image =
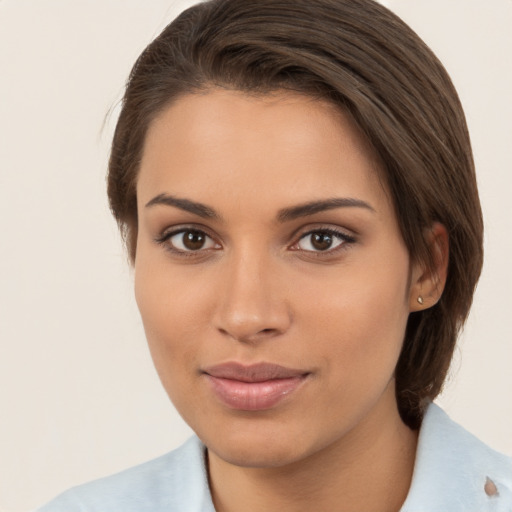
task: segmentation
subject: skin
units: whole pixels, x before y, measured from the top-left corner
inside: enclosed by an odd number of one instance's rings
[[[153,360],[165,389],[181,415],[207,446],[210,484],[217,511],[287,510],[398,511],[408,492],[413,468],[417,436],[400,419],[396,404],[394,375],[409,312],[434,304],[442,290],[447,255],[440,249],[438,276],[432,278],[421,266],[410,261],[388,193],[379,177],[379,163],[350,119],[327,103],[284,91],[257,98],[240,92],[213,89],[206,93],[181,97],[157,117],[148,130],[137,186],[139,226],[135,264],[135,291]],[[275,407],[264,411],[242,411],[229,408],[215,396],[202,371],[205,367],[230,361],[248,364],[268,362],[302,370],[308,374],[301,386]],[[295,218],[278,219],[283,209],[331,198],[352,198],[367,204],[331,208]],[[205,232],[204,245],[192,251],[183,244],[182,228]],[[191,203],[167,204],[153,198],[163,194],[205,205],[209,210],[186,211]],[[325,237],[325,230],[337,230],[327,251],[313,245],[311,231]],[[448,247],[444,227],[435,225],[430,236],[436,247]],[[216,217],[198,215],[212,210]],[[417,303],[418,294],[424,297],[424,305]]]

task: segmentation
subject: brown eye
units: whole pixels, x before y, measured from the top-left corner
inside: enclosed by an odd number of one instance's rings
[[[187,249],[192,250],[199,250],[204,246],[206,237],[203,233],[197,232],[187,232],[183,234],[183,244]]]
[[[315,233],[311,235],[311,245],[316,249],[320,251],[326,250],[330,248],[333,242],[332,236],[330,234],[320,233]]]
[[[204,232],[196,230],[183,230],[173,234],[166,238],[175,250],[186,252],[198,251],[207,249],[216,248],[215,242]]]
[[[322,230],[310,232],[302,236],[297,245],[298,249],[309,252],[326,252],[334,249],[343,244],[354,242],[353,238],[343,234],[332,231]]]

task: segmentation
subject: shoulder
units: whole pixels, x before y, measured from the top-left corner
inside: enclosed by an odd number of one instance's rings
[[[512,510],[512,458],[493,450],[448,417],[446,413],[435,404],[430,404],[428,408],[420,430],[414,473],[409,495],[401,512],[416,512],[420,511],[437,512],[448,510],[452,512],[463,512],[508,511]]]
[[[204,449],[198,438],[193,437],[178,449],[158,458],[134,467],[117,474],[70,489],[37,511],[38,512],[120,512],[164,512],[180,511],[201,512],[210,511],[209,504],[210,498],[204,461]]]

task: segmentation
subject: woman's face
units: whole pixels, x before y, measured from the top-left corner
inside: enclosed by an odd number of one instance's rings
[[[205,94],[186,95],[167,108],[149,127],[137,186],[139,226],[135,267],[136,296],[154,362],[164,386],[180,414],[215,455],[231,463],[247,466],[277,466],[300,460],[332,446],[372,435],[387,421],[397,417],[393,374],[402,344],[408,315],[416,302],[415,278],[390,199],[379,176],[377,161],[348,117],[328,104],[299,95],[282,92],[262,97],[215,89]]]

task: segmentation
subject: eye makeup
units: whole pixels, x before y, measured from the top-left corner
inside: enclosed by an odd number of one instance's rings
[[[213,235],[209,233],[202,227],[192,225],[182,226],[165,229],[154,241],[172,254],[179,257],[205,257],[213,251],[217,251],[223,248]],[[316,226],[293,236],[294,242],[286,248],[293,252],[299,252],[305,255],[321,258],[330,258],[357,242],[355,237],[340,229],[331,226]]]

